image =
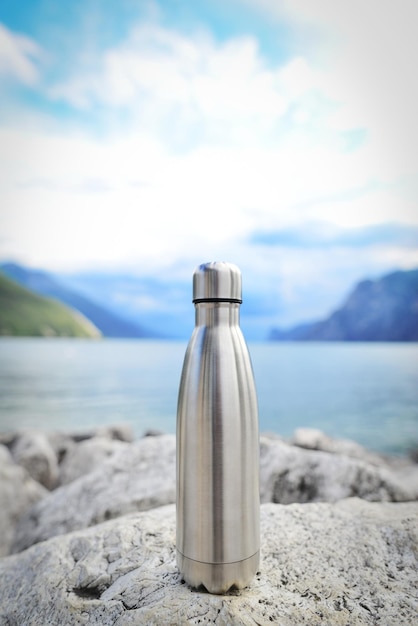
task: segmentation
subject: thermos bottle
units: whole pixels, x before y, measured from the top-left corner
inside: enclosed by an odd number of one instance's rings
[[[193,275],[193,299],[195,306],[196,324],[186,352],[180,384],[177,417],[177,564],[185,580],[193,587],[204,586],[210,593],[225,594],[231,587],[244,588],[259,568],[259,442],[257,400],[252,367],[247,347],[239,325],[239,310],[241,302],[241,272],[235,265],[223,262],[212,262],[198,266]]]

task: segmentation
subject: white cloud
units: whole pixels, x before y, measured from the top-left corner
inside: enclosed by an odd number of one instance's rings
[[[394,222],[414,225],[418,224],[417,202],[400,196],[395,190],[389,188],[367,192],[356,198],[336,200],[332,202],[319,202],[306,211],[314,218],[327,220],[340,226],[349,228]]]
[[[310,73],[301,59],[282,72],[282,68],[268,68],[260,54],[256,40],[250,36],[230,40],[224,43],[217,43],[207,34],[200,33],[187,38],[167,29],[153,25],[145,25],[135,29],[126,43],[105,53],[100,62],[100,70],[94,74],[80,74],[51,89],[51,97],[66,100],[76,106],[88,108],[100,103],[105,106],[126,108],[137,125],[158,132],[167,132],[166,124],[180,128],[182,133],[197,134],[206,140],[215,138],[224,142],[249,135],[254,138],[271,130],[287,111],[294,90],[294,84],[299,81],[297,91],[300,92],[300,78],[292,79],[292,74]]]
[[[36,83],[39,77],[38,69],[35,61],[42,56],[41,48],[30,38],[14,33],[0,23],[0,76],[12,78],[27,85],[32,85]]]
[[[318,66],[315,77],[317,88],[326,96],[340,105],[328,121],[329,127],[337,131],[361,128],[367,129],[369,146],[373,148],[373,158],[379,162],[382,178],[395,180],[399,176],[415,173],[418,160],[418,126],[415,119],[418,106],[418,82],[415,78],[417,51],[416,24],[418,20],[418,5],[415,0],[405,0],[401,3],[390,0],[352,0],[348,2],[336,2],[332,0],[285,0],[281,3],[274,0],[241,0],[255,6],[277,20],[288,19],[295,27],[318,28],[314,43],[316,50],[309,43],[305,46],[307,57],[316,59]]]
[[[0,129],[0,178],[2,242],[0,252],[40,266],[130,265],[157,272],[180,259],[194,264],[213,258],[225,258],[240,263],[249,281],[280,274],[290,300],[309,287],[318,274],[331,283],[329,291],[359,278],[367,268],[384,271],[388,265],[409,266],[418,261],[411,250],[338,251],[313,251],[249,248],[245,243],[252,231],[323,220],[346,228],[391,221],[418,223],[414,193],[405,196],[392,181],[416,167],[417,160],[400,159],[396,119],[388,117],[387,109],[375,107],[373,98],[381,99],[384,80],[373,73],[379,52],[366,57],[357,77],[349,60],[364,57],[367,28],[360,24],[358,43],[364,54],[354,54],[354,22],[337,24],[339,33],[346,32],[340,51],[328,66],[315,64],[308,55],[293,58],[285,64],[268,65],[252,36],[219,43],[202,33],[187,37],[149,23],[133,30],[128,41],[98,57],[96,73],[77,67],[73,77],[49,90],[52,98],[62,99],[92,115],[105,109],[110,115],[127,116],[126,132],[114,132],[97,139],[78,133],[46,131],[44,127],[30,131],[17,128]],[[367,142],[355,151],[345,151],[340,132],[365,126],[369,133]],[[306,17],[330,26],[320,11],[312,17],[306,4]],[[383,140],[379,133],[386,119],[388,128]]]
[[[415,5],[407,0],[401,10],[391,2],[376,0],[340,4],[327,0],[312,3],[305,0],[281,3],[265,0],[260,6],[292,21],[294,25],[309,24],[325,31],[322,63],[307,46],[304,55],[272,68],[262,56],[256,40],[250,36],[219,43],[203,32],[186,37],[166,28],[150,23],[134,28],[126,42],[105,52],[97,61],[95,73],[85,73],[81,67],[75,75],[49,91],[52,97],[66,100],[75,106],[93,110],[98,105],[129,119],[132,127],[157,136],[172,149],[186,149],[210,143],[226,147],[236,145],[270,149],[287,139],[290,150],[302,140],[310,151],[309,140],[319,151],[312,168],[321,167],[320,157],[326,143],[338,156],[342,147],[341,133],[364,129],[366,138],[360,159],[366,166],[364,173],[383,182],[393,182],[402,177],[414,175],[418,158],[418,127],[415,123],[415,113],[418,107],[418,85],[414,78],[417,46],[414,28]]]
[[[344,201],[342,192],[353,187],[363,187],[368,181],[354,154],[337,154],[331,149],[320,150],[304,145],[267,150],[214,147],[201,148],[181,155],[172,155],[159,142],[140,135],[104,142],[83,137],[55,136],[11,130],[0,132],[0,144],[5,148],[0,156],[1,232],[7,240],[0,249],[2,256],[24,253],[32,264],[57,266],[115,264],[134,264],[161,267],[178,258],[227,257],[233,253],[244,259],[249,253],[239,242],[245,241],[253,229],[263,229],[321,219],[342,226],[358,226],[394,220],[417,224],[413,201],[407,197],[402,198],[393,191],[377,191]],[[324,197],[334,193],[334,201],[306,202],[313,197]]]

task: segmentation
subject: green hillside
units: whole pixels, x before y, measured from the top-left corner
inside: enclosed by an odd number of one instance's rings
[[[52,337],[56,336],[69,337],[99,337],[100,333],[94,325],[81,315],[54,300],[42,297],[22,287],[0,273],[0,335],[7,336],[39,336]]]

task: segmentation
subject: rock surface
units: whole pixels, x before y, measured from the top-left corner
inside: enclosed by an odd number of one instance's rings
[[[20,554],[7,557],[0,561],[0,623],[11,626],[67,625],[114,626],[202,624],[215,623],[220,626],[266,624],[323,626],[372,625],[411,626],[418,613],[417,587],[418,503],[370,503],[356,498],[338,502],[284,505],[268,504],[261,506],[262,559],[260,571],[247,589],[222,596],[214,596],[190,588],[182,581],[175,564],[175,505],[130,515],[38,544]]]
[[[13,551],[19,551],[33,544],[59,534],[63,534],[86,527],[135,511],[146,510],[175,501],[175,438],[172,434],[158,437],[145,437],[115,452],[94,470],[74,481],[55,490],[37,504],[21,518],[17,526]]]
[[[295,431],[290,443],[299,447],[312,450],[317,450],[347,456],[365,461],[374,465],[385,465],[387,461],[381,455],[369,451],[359,444],[352,440],[331,438],[321,431],[313,428],[298,428]]]
[[[288,444],[275,438],[261,437],[260,462],[260,479],[261,501],[288,504],[295,502],[336,501],[343,498],[356,496],[372,501],[412,501],[418,499],[418,465],[411,462],[399,469],[383,462],[378,466],[365,460],[318,450],[309,450]]]
[[[0,557],[9,553],[14,535],[14,529],[18,520],[33,504],[47,495],[48,491],[38,483],[31,478],[26,470],[15,463],[8,449],[4,446],[0,444]]]
[[[93,439],[97,437],[102,438],[130,443],[134,440],[134,435],[132,427],[128,424],[118,424],[98,427],[90,430],[86,430],[70,432],[53,431],[46,434],[56,454],[59,464],[64,459],[68,451],[72,450],[75,446],[82,442]],[[14,434],[17,438],[20,433]]]
[[[26,469],[33,479],[45,486],[48,489],[53,489],[57,484],[59,475],[58,462],[57,456],[47,436],[43,432],[36,430],[25,430],[16,439],[11,447],[12,454],[15,461]]]
[[[13,551],[17,552],[39,542],[57,535],[87,527],[131,512],[144,510],[175,502],[175,435],[142,438],[131,444],[96,437],[80,443],[68,450],[61,465],[64,483],[76,477],[83,467],[88,472],[51,493],[22,516],[17,525]],[[290,445],[277,438],[261,437],[260,473],[261,501],[287,504],[297,502],[334,501],[348,497],[356,496],[373,501],[409,501],[418,499],[418,465],[411,462],[399,471],[381,460],[380,464],[371,463],[366,450],[364,458],[360,458]]]
[[[60,484],[63,485],[70,483],[79,478],[85,476],[100,466],[105,460],[110,458],[119,452],[128,452],[129,448],[129,444],[125,442],[100,436],[95,437],[82,441],[77,445],[70,447],[67,451],[60,466],[59,479]]]

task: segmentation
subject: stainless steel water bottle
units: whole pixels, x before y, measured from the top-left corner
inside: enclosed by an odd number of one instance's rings
[[[193,587],[204,586],[210,593],[226,593],[231,587],[242,588],[247,585],[257,570],[259,563],[259,443],[257,401],[252,367],[247,347],[239,325],[239,313],[241,301],[241,272],[235,265],[223,262],[212,262],[198,266],[193,275],[193,300],[195,305],[196,325],[186,352],[180,384],[177,417],[177,564],[185,580]]]

